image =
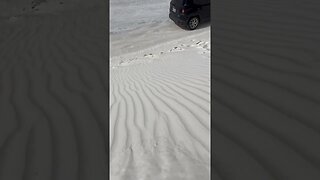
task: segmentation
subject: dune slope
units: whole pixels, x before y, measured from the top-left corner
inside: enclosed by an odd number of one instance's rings
[[[111,180],[126,180],[149,179],[159,180],[166,179],[175,180],[190,179],[208,180],[210,171],[210,50],[210,30],[206,28],[183,38],[172,40],[166,38],[167,42],[118,56],[111,57],[110,68],[110,143]]]

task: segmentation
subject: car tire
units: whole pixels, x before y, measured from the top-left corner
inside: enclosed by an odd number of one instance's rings
[[[200,22],[200,19],[197,17],[192,17],[188,20],[187,27],[189,30],[193,30],[197,28]]]

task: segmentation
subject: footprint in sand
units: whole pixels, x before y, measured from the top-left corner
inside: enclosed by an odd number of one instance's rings
[[[188,44],[182,44],[184,43],[180,44],[180,47],[190,47],[190,45]]]
[[[185,50],[183,48],[179,47],[178,48],[177,46],[169,50],[169,52],[174,52],[181,51]]]
[[[210,46],[209,48],[208,42],[206,42],[198,41],[195,46],[198,48],[205,49],[203,50],[210,51]]]
[[[144,57],[151,58],[155,57],[155,55],[151,53],[147,54],[144,54]]]
[[[201,42],[202,44],[202,41],[199,41],[195,44],[200,45]]]

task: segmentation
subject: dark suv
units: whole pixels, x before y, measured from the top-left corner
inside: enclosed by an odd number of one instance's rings
[[[193,30],[197,28],[200,22],[210,21],[210,0],[171,0],[170,5],[170,11],[169,15],[170,19],[174,21],[177,25],[180,25],[187,28],[191,30]]]

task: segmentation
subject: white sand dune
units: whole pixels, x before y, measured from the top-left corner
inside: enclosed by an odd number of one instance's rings
[[[193,32],[185,31],[167,21],[154,28],[149,28],[147,32],[143,28],[129,33],[121,34],[122,38],[111,37],[111,51],[115,50],[110,63],[110,144],[111,180],[132,180],[149,179],[158,180],[162,179],[175,180],[209,180],[210,167],[210,64],[210,31],[208,27]],[[156,31],[160,26],[162,31]],[[164,34],[169,34],[165,38]]]
[[[45,179],[92,180],[107,179],[106,128],[108,122],[105,115],[106,107],[107,78],[105,73],[107,63],[106,47],[107,34],[105,9],[95,2],[73,1],[40,1],[23,3],[17,0],[18,6],[3,0],[5,7],[12,7],[1,14],[0,29],[1,65],[0,80],[0,179],[24,179],[41,180]],[[193,32],[183,31],[165,19],[156,25],[146,20],[145,27],[151,27],[148,32],[142,30],[130,32],[137,35],[130,39],[117,32],[110,38],[123,37],[113,43],[112,49],[117,48],[110,62],[111,80],[110,129],[111,175],[112,179],[136,180],[141,179],[209,179],[209,162],[210,154],[209,133],[210,93],[209,80],[210,68],[209,55],[209,28],[203,28]],[[187,34],[189,38],[181,38]],[[158,45],[154,46],[155,39]]]

